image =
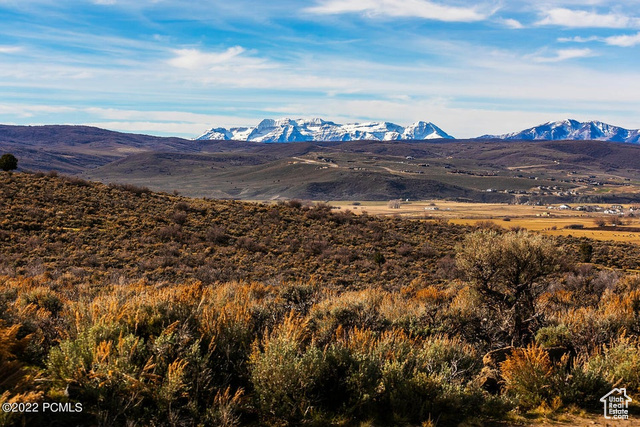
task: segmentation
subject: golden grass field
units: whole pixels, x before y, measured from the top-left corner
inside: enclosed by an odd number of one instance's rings
[[[333,206],[342,210],[350,210],[356,214],[366,212],[371,215],[394,215],[413,218],[445,219],[454,224],[464,224],[473,225],[480,221],[492,221],[505,228],[520,227],[533,231],[539,231],[549,235],[562,236],[586,237],[599,240],[622,241],[632,243],[640,243],[640,233],[628,229],[631,228],[640,228],[640,218],[623,217],[624,225],[602,229],[596,229],[595,221],[599,218],[603,218],[607,223],[615,216],[596,212],[585,212],[569,210],[550,209],[546,206],[514,205],[504,204],[472,203],[432,200],[425,201],[402,202],[399,209],[393,209],[388,206],[388,202],[356,202],[352,202],[338,201],[329,203]],[[565,227],[574,224],[582,224],[586,229],[569,229]],[[630,207],[623,205],[625,209]]]

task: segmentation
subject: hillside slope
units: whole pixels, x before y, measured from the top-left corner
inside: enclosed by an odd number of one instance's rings
[[[231,280],[300,280],[315,277],[327,284],[358,287],[373,283],[407,284],[416,277],[427,273],[423,264],[451,251],[463,228],[420,222],[407,222],[343,213],[333,215],[326,206],[308,207],[293,203],[273,205],[185,198],[161,193],[153,193],[138,187],[97,184],[73,178],[18,173],[11,175],[0,173],[0,243],[0,272],[23,275],[46,272],[58,275],[69,273],[79,277],[95,277],[98,281],[115,280],[121,276],[129,279],[170,280],[197,278],[207,283]],[[388,261],[382,269],[372,261],[375,252],[382,252]]]
[[[435,274],[435,260],[451,253],[456,243],[468,229],[439,222],[358,216],[345,212],[332,213],[327,205],[305,206],[297,202],[269,204],[187,198],[127,185],[104,185],[70,177],[59,177],[42,174],[0,173],[0,272],[15,274],[31,274],[35,272],[70,273],[84,277],[95,275],[101,280],[121,276],[159,280],[198,278],[206,282],[245,279],[295,279],[321,278],[326,284],[339,284],[358,287],[368,283],[403,285],[424,274]],[[626,268],[639,268],[640,262],[623,243],[594,242],[594,261]],[[388,260],[381,268],[374,263],[373,257],[378,251]]]
[[[175,153],[141,153],[83,172],[83,177],[104,182],[117,182],[151,186],[155,190],[177,191],[190,196],[258,200],[296,198],[319,200],[387,200],[397,198],[408,199],[459,199],[489,202],[506,202],[514,200],[513,194],[522,194],[529,198],[536,197],[536,188],[540,186],[561,188],[565,194],[575,188],[582,187],[577,195],[594,196],[598,188],[580,185],[584,182],[610,183],[616,188],[611,194],[599,192],[601,202],[632,201],[637,188],[624,186],[640,174],[640,146],[594,141],[513,142],[476,140],[441,143],[356,141],[339,143],[298,143],[276,144],[246,143],[234,150],[232,142],[210,143],[199,152],[187,155]],[[570,196],[562,201],[573,201],[576,197]],[[547,198],[551,203],[560,199]]]
[[[0,125],[0,151],[13,153],[19,158],[21,168],[32,170],[55,170],[65,173],[77,173],[90,168],[101,166],[134,153],[155,150],[178,152],[190,152],[195,151],[192,141],[179,138],[168,138],[117,132],[89,126],[50,125],[44,126],[14,126]]]

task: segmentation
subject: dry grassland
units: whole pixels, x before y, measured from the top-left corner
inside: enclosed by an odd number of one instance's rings
[[[625,225],[604,229],[596,229],[595,221],[599,218],[603,218],[608,222],[613,216],[595,212],[591,213],[571,210],[550,209],[546,206],[540,206],[457,202],[449,201],[430,201],[402,202],[399,209],[390,208],[387,202],[355,202],[360,204],[355,206],[352,202],[331,202],[331,205],[342,210],[350,210],[358,215],[365,212],[371,215],[394,216],[434,219],[445,219],[454,224],[474,225],[482,221],[492,221],[503,228],[519,227],[534,231],[539,231],[549,235],[564,236],[585,237],[598,240],[624,242],[640,244],[640,233],[628,229],[631,228],[640,228],[640,218],[623,218]],[[585,229],[572,229],[564,227],[580,223]]]

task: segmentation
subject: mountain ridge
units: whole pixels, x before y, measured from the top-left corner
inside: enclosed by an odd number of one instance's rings
[[[212,128],[200,136],[195,140],[234,140],[272,143],[277,142],[341,141],[370,140],[384,141],[409,140],[455,139],[431,122],[419,121],[406,127],[389,122],[374,122],[339,124],[318,118],[308,119],[295,119],[283,118],[278,120],[268,119],[263,120],[255,127],[233,127],[228,129],[223,127]]]
[[[546,140],[550,141],[559,140],[591,140],[640,144],[640,130],[632,130],[608,124],[600,121],[594,120],[583,122],[572,119],[566,119],[559,121],[553,121],[545,123],[520,131],[497,135],[484,135],[475,139],[481,139],[522,140],[539,141]]]

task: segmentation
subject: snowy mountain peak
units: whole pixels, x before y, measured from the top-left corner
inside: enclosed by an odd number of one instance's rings
[[[454,138],[430,122],[420,121],[409,126],[405,127],[389,122],[370,122],[364,123],[338,124],[318,118],[293,120],[288,118],[274,119],[264,119],[256,127],[213,128],[196,139],[201,140],[236,140],[266,142],[333,141],[370,140],[390,141],[395,140],[419,140],[445,138],[450,139]]]
[[[500,135],[485,135],[478,138],[479,139],[529,140],[595,140],[632,143],[640,143],[640,130],[630,130],[597,121],[580,122],[572,119],[567,119],[562,121],[548,122],[531,128],[516,132]]]
[[[434,124],[422,121],[419,121],[407,127],[404,132],[406,139],[411,139],[422,140],[429,139],[442,138],[442,136],[440,135],[447,134]]]

